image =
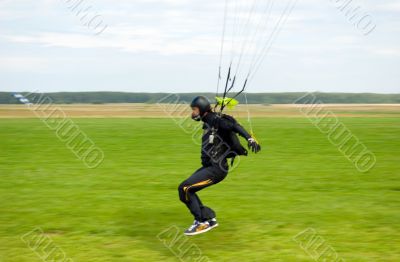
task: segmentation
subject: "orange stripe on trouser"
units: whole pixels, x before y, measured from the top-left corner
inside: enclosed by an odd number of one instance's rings
[[[188,193],[190,188],[198,186],[202,186],[207,185],[213,182],[211,181],[213,180],[210,179],[196,183],[192,185],[183,187],[183,189],[185,193],[186,201],[189,201]]]

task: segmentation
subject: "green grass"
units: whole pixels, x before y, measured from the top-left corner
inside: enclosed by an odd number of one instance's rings
[[[0,124],[0,261],[42,261],[22,240],[21,236],[39,226],[73,261],[180,261],[156,236],[174,224],[182,230],[191,224],[192,219],[185,207],[178,199],[177,185],[200,166],[198,146],[171,119],[74,119],[79,126],[106,154],[103,162],[97,169],[88,169],[39,119],[1,119]],[[213,261],[314,261],[293,239],[296,234],[311,227],[347,261],[400,261],[400,118],[342,118],[345,124],[377,157],[377,164],[370,172],[362,174],[306,119],[254,118],[255,131],[264,148],[260,154],[242,159],[239,165],[222,183],[199,192],[203,202],[216,210],[221,226],[206,234],[190,238],[187,242],[198,246],[205,255]],[[194,261],[185,256],[183,261]]]

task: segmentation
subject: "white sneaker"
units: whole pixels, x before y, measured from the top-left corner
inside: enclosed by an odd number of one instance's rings
[[[210,230],[211,229],[210,225],[207,221],[202,223],[198,221],[195,220],[193,224],[184,232],[184,234],[190,236],[199,234],[204,233]]]

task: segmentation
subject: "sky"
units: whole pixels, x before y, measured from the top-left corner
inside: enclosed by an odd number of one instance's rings
[[[306,91],[400,93],[400,0],[305,0],[268,0],[228,0],[225,6],[225,1],[207,0],[200,1],[188,0],[99,0],[95,1],[83,0],[0,0],[0,91],[30,91],[50,92],[69,91],[178,92],[216,92],[218,84],[219,65],[221,60],[221,78],[218,89],[224,88],[229,66],[232,62],[232,76],[236,73],[237,77],[234,90],[239,90],[250,72],[246,92],[301,92]]]

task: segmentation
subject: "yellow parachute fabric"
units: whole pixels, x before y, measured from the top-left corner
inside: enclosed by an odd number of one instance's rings
[[[216,97],[217,105],[222,106],[222,104],[223,104],[230,109],[233,109],[237,104],[238,106],[239,102],[238,100],[226,97],[227,98],[220,97]]]

